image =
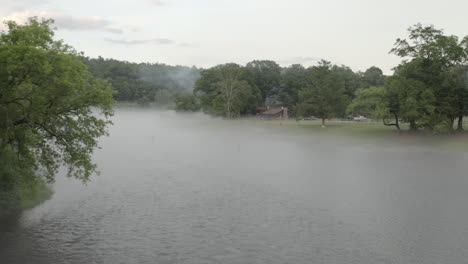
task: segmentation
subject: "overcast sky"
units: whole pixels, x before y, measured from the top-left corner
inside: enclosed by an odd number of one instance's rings
[[[206,67],[228,62],[244,63],[256,59],[272,59],[285,66],[298,62],[307,66],[315,64],[318,58],[349,66],[354,70],[364,70],[373,65],[381,67],[388,75],[401,59],[388,53],[397,37],[406,37],[406,28],[417,23],[432,24],[448,33],[460,36],[468,35],[468,0],[283,0],[84,0],[77,1],[61,0],[0,0],[0,19],[23,21],[30,16],[50,17],[55,19],[58,29],[57,36],[92,58],[99,56],[135,62],[151,62]]]

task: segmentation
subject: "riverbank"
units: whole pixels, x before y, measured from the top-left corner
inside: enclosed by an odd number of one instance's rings
[[[0,154],[0,217],[1,217],[27,209],[31,208],[51,198],[53,192],[50,186],[41,178],[34,175],[35,171],[34,169],[25,167],[14,155],[14,153],[5,148]]]
[[[292,130],[297,133],[301,133],[329,136],[344,137],[354,141],[359,141],[367,143],[384,143],[408,145],[421,145],[431,146],[443,150],[464,151],[468,151],[468,131],[449,133],[442,133],[436,134],[432,132],[419,131],[415,133],[407,130],[406,124],[402,124],[401,131],[392,126],[386,126],[379,122],[360,122],[333,120],[327,121],[326,127],[321,127],[321,121],[317,120],[270,120],[248,119],[241,119],[239,124],[250,126],[254,125],[268,129],[288,131]],[[468,127],[467,123],[464,127]]]
[[[34,184],[22,184],[16,185],[13,190],[0,192],[0,218],[2,218],[34,207],[48,200],[52,197],[53,193],[52,188],[48,184],[41,180],[37,180]]]

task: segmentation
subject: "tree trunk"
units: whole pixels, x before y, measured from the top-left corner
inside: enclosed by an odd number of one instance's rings
[[[463,115],[460,115],[458,118],[457,130],[459,131],[463,131],[464,130],[463,127]]]
[[[455,120],[455,117],[451,117],[453,116],[449,117],[449,123],[448,127],[449,131],[453,131],[454,124]]]
[[[325,118],[322,118],[322,120],[321,127],[324,128],[325,126]]]
[[[395,123],[387,123],[384,117],[383,120],[383,124],[386,126],[395,126],[399,131],[400,129],[399,121],[398,119],[398,115],[396,114],[394,114],[395,119]]]
[[[227,103],[227,118],[230,119],[231,119],[231,110],[230,107],[231,109],[230,104],[230,100],[228,100]]]
[[[418,128],[416,123],[413,119],[412,121],[411,119],[410,124],[409,130],[412,131],[417,131]]]
[[[395,125],[398,130],[400,130],[399,120],[398,119],[398,115],[396,114],[394,114],[395,120]]]

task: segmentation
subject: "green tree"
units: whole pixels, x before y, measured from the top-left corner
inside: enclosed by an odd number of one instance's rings
[[[378,111],[384,103],[385,97],[385,88],[382,86],[377,86],[375,87],[361,88],[355,91],[355,97],[352,101],[347,108],[347,113],[355,115],[362,115],[370,117],[374,117],[378,116]]]
[[[345,104],[347,99],[345,93],[344,83],[339,74],[338,74],[332,70],[333,67],[330,62],[325,61],[321,61],[318,66],[310,67],[310,76],[311,82],[308,87],[302,90],[299,95],[299,100],[298,111],[302,116],[309,115],[314,115],[322,119],[322,126],[325,126],[325,119],[341,115],[345,112]]]
[[[281,79],[281,68],[276,62],[268,60],[255,60],[246,64],[246,68],[252,73],[255,84],[259,89],[261,93],[262,97],[262,101],[267,104],[271,104],[271,102],[266,102],[267,98],[273,101],[277,98],[270,98],[274,96],[273,92],[279,88]]]
[[[464,75],[463,71],[456,73],[456,68],[460,69],[466,68],[468,61],[468,41],[466,36],[461,42],[457,36],[449,35],[444,35],[443,31],[430,26],[424,26],[418,24],[408,29],[409,35],[408,39],[397,39],[394,47],[391,52],[410,61],[404,61],[397,73],[408,82],[419,82],[417,86],[412,85],[408,87],[418,87],[409,94],[414,97],[409,101],[413,101],[415,106],[424,99],[424,107],[410,110],[413,114],[411,119],[410,128],[415,129],[421,127],[432,129],[436,126],[442,124],[452,131],[455,118],[459,117],[459,125],[458,129],[462,129],[462,121],[466,106],[462,104],[467,101],[466,96],[464,84],[459,77]],[[416,91],[420,88],[425,91]]]
[[[194,92],[200,97],[201,105],[204,110],[209,113],[225,116],[229,118],[245,114],[254,114],[256,109],[261,103],[261,96],[260,92],[253,82],[250,73],[245,67],[232,63],[212,67],[201,72],[201,77],[196,83]]]
[[[389,126],[395,126],[399,131],[400,127],[397,105],[392,104],[393,101],[392,94],[389,93],[386,87],[382,86],[375,86],[373,87],[361,88],[356,91],[355,97],[352,101],[347,108],[347,112],[351,114],[359,114],[374,118],[375,119],[382,119],[384,125]],[[394,122],[388,122],[387,119],[394,119]]]
[[[385,77],[381,69],[375,66],[373,66],[369,68],[362,74],[363,87],[378,86],[382,86],[384,85]]]
[[[454,112],[450,115],[453,117],[458,117],[457,130],[462,131],[463,129],[463,117],[468,115],[468,66],[460,66],[458,67],[454,67],[452,71],[449,74],[446,85],[454,89],[452,93],[453,95],[451,105]]]
[[[348,67],[343,65],[339,66],[334,65],[332,68],[333,71],[337,73],[340,77],[344,84],[345,93],[348,99],[352,99],[355,95],[355,91],[363,86],[362,83],[361,76],[358,74],[354,72]]]
[[[426,69],[424,60],[416,60],[402,64],[396,68],[394,76],[390,77],[386,85],[389,94],[393,95],[394,102],[398,101],[398,114],[404,122],[410,123],[410,130],[415,130],[422,128],[431,130],[437,127],[443,120],[444,116],[437,104],[439,99],[433,86],[427,81],[432,78],[431,71]]]
[[[31,168],[35,173],[35,177],[43,177],[52,182],[60,165],[68,166],[68,175],[86,181],[96,170],[96,166],[91,159],[91,155],[97,144],[97,138],[108,133],[106,129],[111,122],[107,119],[112,113],[112,91],[110,85],[105,81],[92,78],[84,64],[80,61],[78,53],[71,47],[53,39],[52,20],[40,20],[31,17],[25,25],[20,25],[12,21],[6,22],[9,31],[0,34],[0,152],[13,152],[21,167]]]
[[[99,57],[97,58],[82,58],[83,62],[87,65],[89,70],[95,77],[107,80],[111,83],[113,88],[116,92],[113,97],[119,101],[126,101],[142,103],[147,103],[154,102],[160,104],[167,104],[174,98],[173,95],[178,92],[192,92],[194,87],[195,81],[200,77],[198,69],[194,67],[172,66],[156,63],[157,64],[143,63],[134,63]]]
[[[288,108],[288,114],[292,116],[297,116],[297,105],[299,101],[299,95],[300,91],[304,89],[309,84],[308,80],[309,76],[306,70],[301,64],[295,64],[283,70],[281,80],[280,86],[277,91],[273,91],[281,104]]]
[[[175,93],[174,97],[175,109],[178,111],[197,111],[200,109],[200,105],[198,99],[193,93],[183,92],[177,92],[179,93]]]

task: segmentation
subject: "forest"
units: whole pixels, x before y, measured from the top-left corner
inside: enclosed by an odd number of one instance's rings
[[[156,63],[133,63],[125,61],[120,61],[112,59],[81,57],[82,62],[87,66],[91,74],[97,78],[107,80],[111,85],[115,92],[114,97],[117,101],[135,102],[141,104],[153,103],[165,105],[171,102],[175,93],[184,92],[191,92],[196,81],[200,76],[200,69],[195,67],[177,66],[172,66]]]

